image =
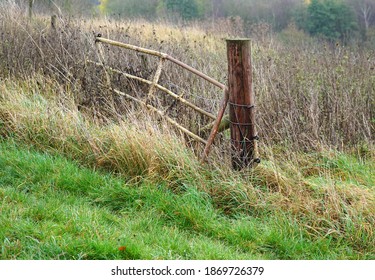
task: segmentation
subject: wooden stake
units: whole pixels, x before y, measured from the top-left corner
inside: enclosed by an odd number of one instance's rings
[[[229,115],[224,115],[222,118],[222,119],[218,128],[218,133],[222,132],[230,128],[230,126]],[[215,121],[210,123],[203,127],[198,131],[201,133],[206,133],[210,131],[211,131],[214,126],[216,122],[216,119]]]
[[[96,45],[98,57],[101,63],[101,66],[104,72],[105,76],[106,86],[107,88],[111,88],[111,81],[110,76],[107,70],[105,63],[105,59],[103,47],[101,44],[97,44],[96,42],[95,46]],[[108,102],[113,112],[116,112],[115,102],[111,92],[107,92],[106,94],[106,98],[107,96],[109,102]]]
[[[51,28],[54,30],[56,30],[57,24],[57,15],[53,14],[51,17]]]
[[[201,159],[201,163],[205,162],[207,158],[215,138],[219,130],[220,124],[226,109],[229,97],[228,90],[225,90],[224,95],[217,118],[215,121],[209,137],[206,145]]]
[[[33,1],[35,0],[29,0],[28,15],[31,20],[33,13]]]
[[[238,39],[236,40],[227,40],[228,72],[229,103],[229,107],[232,153],[232,167],[236,170],[240,170],[251,165],[254,161],[259,162],[255,157],[256,144],[257,134],[255,124],[255,111],[254,96],[252,88],[252,74],[251,53],[250,40],[246,39]]]
[[[164,58],[160,58],[158,66],[156,71],[151,85],[150,84],[149,92],[148,94],[146,103],[148,103],[148,101],[150,101],[154,94],[156,89],[156,85],[158,84],[159,80],[161,74],[165,59]]]

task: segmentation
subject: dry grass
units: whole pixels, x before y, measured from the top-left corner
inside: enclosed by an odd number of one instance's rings
[[[0,50],[1,85],[0,90],[0,126],[2,135],[53,153],[62,154],[89,166],[109,170],[134,181],[145,180],[157,185],[164,184],[174,191],[182,192],[191,186],[209,194],[217,208],[230,215],[244,213],[256,216],[277,215],[290,215],[315,238],[343,238],[360,249],[374,243],[375,206],[374,191],[375,179],[370,168],[375,168],[373,151],[375,99],[374,52],[370,50],[356,50],[338,46],[334,48],[320,46],[317,42],[290,47],[259,31],[259,38],[253,42],[254,75],[257,100],[263,164],[252,170],[246,170],[242,173],[234,173],[226,168],[228,140],[225,134],[219,136],[210,166],[201,166],[195,156],[191,142],[153,116],[145,116],[144,110],[97,86],[104,81],[102,71],[86,63],[86,59],[95,59],[97,55],[94,43],[94,34],[100,33],[109,38],[166,52],[223,82],[226,78],[225,45],[220,33],[189,28],[180,28],[142,22],[97,22],[60,20],[58,30],[49,29],[49,21],[40,17],[28,23],[15,6],[10,13],[0,10],[1,41]],[[214,114],[221,97],[214,88],[169,64],[161,78],[161,83]],[[156,64],[153,59],[106,47],[105,56],[109,65],[146,78],[153,74]],[[170,107],[169,114],[193,130],[207,123],[205,119],[159,94],[161,108]],[[146,87],[114,75],[111,81],[114,86],[141,98],[148,92]],[[340,160],[340,154],[331,147],[347,150],[356,150],[357,158],[348,157],[342,160],[353,164],[346,167]],[[309,155],[300,153],[309,150]]]
[[[375,162],[371,155],[363,164],[349,157],[341,159],[337,152],[323,152],[313,155],[292,154],[296,160],[285,160],[281,151],[264,147],[263,152],[267,160],[256,168],[239,173],[234,173],[222,165],[217,167],[200,165],[193,152],[186,148],[183,138],[162,124],[149,119],[123,120],[111,125],[96,122],[79,112],[72,99],[67,98],[67,93],[56,96],[55,92],[59,86],[56,82],[46,81],[43,77],[35,78],[19,83],[7,81],[1,86],[0,105],[0,122],[4,137],[12,137],[18,141],[57,154],[62,154],[91,167],[109,170],[127,178],[133,182],[146,181],[156,185],[162,184],[176,192],[183,192],[191,186],[209,194],[217,208],[230,215],[242,213],[261,215],[286,212],[293,216],[315,236],[320,237],[327,235],[347,236],[354,232],[360,236],[365,235],[370,239],[374,238],[373,227],[375,221],[374,176],[370,174]],[[39,85],[43,83],[45,88],[41,94]],[[356,173],[363,168],[363,173]]]
[[[253,39],[254,82],[256,97],[259,131],[263,141],[272,145],[281,143],[299,150],[319,150],[322,146],[339,148],[344,150],[359,143],[373,144],[375,127],[375,99],[373,91],[375,87],[375,55],[373,50],[341,46],[331,46],[314,41],[292,28],[282,34],[283,44],[266,26],[260,25],[252,29]],[[20,11],[15,8],[9,13],[0,10],[1,39],[3,43],[0,48],[2,77],[27,77],[39,73],[50,77],[72,92],[79,108],[99,118],[103,115],[114,120],[138,107],[114,93],[102,89],[98,84],[105,84],[103,71],[87,63],[87,59],[98,60],[93,36],[100,33],[104,37],[168,53],[220,81],[226,83],[225,37],[244,34],[244,30],[238,30],[236,22],[221,22],[224,31],[219,31],[206,24],[181,27],[158,23],[151,24],[144,21],[126,21],[59,19],[59,27],[56,31],[49,28],[49,18],[37,18],[30,22],[25,19]],[[223,94],[214,87],[168,62],[160,80],[161,84],[215,115]],[[105,46],[104,53],[106,63],[113,67],[144,78],[151,78],[156,70],[157,59],[132,52]],[[191,130],[198,133],[200,128],[211,121],[160,92],[156,92],[158,99],[153,103]],[[144,98],[148,91],[148,87],[114,73],[111,77],[111,85],[138,98]],[[216,142],[224,152],[229,141],[224,135]]]

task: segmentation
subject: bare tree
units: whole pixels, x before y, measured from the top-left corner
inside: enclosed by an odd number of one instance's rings
[[[360,22],[363,27],[365,32],[367,32],[370,27],[374,24],[374,20],[375,14],[374,15],[375,9],[375,0],[347,0],[347,3],[354,8],[356,12],[358,17],[358,21]]]
[[[370,22],[372,17],[372,7],[369,2],[370,1],[361,1],[359,9],[360,9],[361,16],[363,20],[366,32],[368,30],[370,26]]]
[[[212,16],[213,18],[222,17],[223,15],[222,7],[223,3],[223,0],[213,0],[211,1],[212,11]]]

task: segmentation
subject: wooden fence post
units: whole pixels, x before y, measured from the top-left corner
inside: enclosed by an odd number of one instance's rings
[[[232,167],[236,170],[240,170],[260,161],[256,156],[256,140],[258,140],[255,124],[255,102],[252,84],[252,72],[251,53],[250,40],[246,39],[235,39],[233,40],[227,40],[228,72],[229,107],[232,154]]]
[[[28,15],[31,20],[33,13],[33,1],[35,0],[29,0]]]
[[[51,28],[54,30],[56,30],[57,24],[57,15],[53,14],[51,17]]]

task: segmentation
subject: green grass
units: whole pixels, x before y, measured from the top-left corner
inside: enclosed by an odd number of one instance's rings
[[[0,90],[0,195],[1,204],[0,233],[2,259],[375,259],[375,243],[374,227],[375,221],[375,159],[372,147],[363,147],[350,154],[324,150],[307,154],[294,151],[284,146],[262,146],[262,164],[250,170],[233,172],[221,164],[202,165],[176,134],[167,127],[158,127],[152,120],[112,123],[103,126],[80,112],[68,98],[65,105],[50,90],[40,94],[36,78],[22,82],[5,81]],[[118,249],[123,246],[127,249],[122,251]]]
[[[0,231],[1,259],[375,259],[375,155],[371,99],[374,82],[369,71],[372,55],[365,52],[353,58],[350,47],[337,53],[321,45],[296,44],[291,48],[278,43],[274,38],[253,41],[254,76],[259,114],[257,121],[262,138],[259,144],[262,163],[254,168],[236,172],[230,169],[230,146],[224,137],[214,144],[208,164],[201,164],[197,156],[201,149],[160,119],[131,108],[126,102],[97,86],[102,74],[87,66],[86,60],[96,53],[90,43],[93,30],[98,30],[110,38],[156,49],[160,47],[160,40],[164,41],[162,51],[171,54],[218,79],[223,80],[225,46],[219,34],[196,29],[191,30],[156,24],[103,22],[69,24],[59,36],[46,31],[44,20],[24,21],[23,17],[4,10],[4,30],[13,35],[0,51],[4,54],[2,71],[4,80],[0,84]],[[219,97],[217,92],[170,65],[163,70],[171,75],[160,83],[178,81],[178,87],[190,93],[189,100],[212,113]],[[119,69],[130,68],[151,71],[151,64],[137,63],[139,57],[119,56],[117,52],[106,50],[107,64]],[[176,104],[170,111],[182,125],[195,130],[198,124],[206,123],[201,117],[187,112]],[[127,80],[113,79],[114,86],[132,91]],[[36,48],[23,48],[27,41]],[[19,28],[19,22],[25,22],[24,30]],[[347,112],[358,112],[349,118]]]
[[[188,186],[184,192],[175,193],[163,184],[138,183],[134,184],[131,180],[81,167],[76,163],[62,157],[45,154],[17,145],[11,140],[3,140],[0,144],[0,223],[1,259],[369,259],[374,258],[373,244],[363,236],[367,249],[363,246],[359,249],[339,235],[313,236],[303,224],[303,218],[297,219],[283,211],[254,216],[248,215],[225,216],[222,210],[215,207],[210,196],[193,186]],[[125,250],[118,250],[122,246],[126,246]]]

